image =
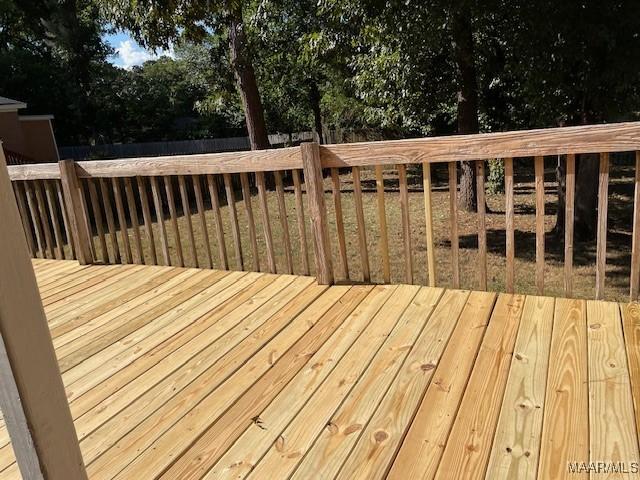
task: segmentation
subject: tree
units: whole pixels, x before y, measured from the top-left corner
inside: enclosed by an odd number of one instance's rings
[[[165,47],[181,38],[195,42],[202,42],[211,31],[215,33],[224,32],[228,42],[230,64],[235,76],[245,115],[246,123],[252,149],[263,149],[269,147],[263,108],[247,38],[243,10],[247,3],[239,0],[222,0],[210,2],[196,1],[143,0],[139,1],[119,0],[104,0],[100,2],[106,16],[117,26],[131,31],[142,44],[149,47]]]

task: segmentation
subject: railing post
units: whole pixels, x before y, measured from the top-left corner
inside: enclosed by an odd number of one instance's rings
[[[63,160],[59,162],[61,178],[61,182],[71,230],[76,248],[76,253],[79,263],[83,265],[93,263],[94,260],[91,245],[91,236],[89,228],[90,223],[84,205],[82,187],[76,173],[74,160]]]
[[[86,473],[42,303],[24,236],[3,153],[0,146],[0,200],[3,227],[0,231],[0,403],[21,474],[26,479],[87,479]]]
[[[322,285],[329,285],[333,283],[333,270],[331,256],[331,249],[327,215],[324,197],[324,190],[322,170],[319,147],[318,143],[301,143],[301,150],[305,180],[309,206],[315,256],[316,274],[318,283]]]

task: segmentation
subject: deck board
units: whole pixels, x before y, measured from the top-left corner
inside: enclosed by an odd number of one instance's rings
[[[600,478],[585,468],[591,462],[616,462],[628,468],[640,461],[638,442],[640,401],[640,309],[638,305],[465,291],[404,285],[319,286],[309,277],[138,265],[82,266],[73,261],[34,259],[33,264],[87,469],[91,479],[163,478],[168,479],[294,478],[393,479],[422,478]],[[0,417],[0,480],[20,478],[6,427]],[[570,472],[569,462],[583,465],[583,472]]]

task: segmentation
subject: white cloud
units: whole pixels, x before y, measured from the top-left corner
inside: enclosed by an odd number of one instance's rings
[[[140,65],[146,61],[159,58],[165,56],[175,58],[174,51],[172,45],[168,50],[160,49],[153,51],[144,49],[131,39],[126,39],[128,40],[120,41],[118,47],[115,48],[116,53],[120,61],[116,63],[125,69],[129,69],[136,65]]]

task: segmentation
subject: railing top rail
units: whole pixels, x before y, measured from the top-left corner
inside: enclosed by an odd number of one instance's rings
[[[328,145],[320,147],[322,166],[326,168],[390,164],[427,163],[478,160],[492,158],[529,157],[551,155],[631,151],[640,150],[640,122],[623,123],[464,135],[458,135],[400,140]],[[100,177],[118,177],[211,174],[272,171],[303,168],[300,146],[280,149],[176,156],[133,158],[76,162],[77,175],[81,178]],[[8,167],[11,180],[60,179],[58,164],[34,164]]]

